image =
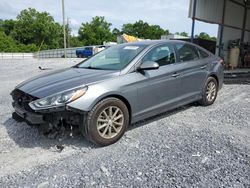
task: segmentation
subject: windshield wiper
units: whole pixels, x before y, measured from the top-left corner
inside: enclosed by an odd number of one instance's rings
[[[103,70],[101,69],[103,68],[94,67],[89,66],[86,68],[91,69]]]
[[[89,66],[87,67],[81,67],[77,66],[74,68],[79,68],[90,69],[103,70],[102,68],[94,67]]]

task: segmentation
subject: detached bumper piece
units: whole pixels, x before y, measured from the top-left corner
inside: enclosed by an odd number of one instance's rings
[[[24,121],[28,122],[26,123],[35,124],[33,125],[37,124],[41,124],[45,123],[44,118],[44,116],[36,113],[29,112],[25,110],[13,105],[15,110],[15,111],[12,115],[13,119],[14,119],[19,122]]]
[[[28,103],[37,99],[37,98],[27,94],[20,90],[16,89],[11,93],[11,94],[14,101],[12,104],[13,108],[14,106],[15,111],[12,115],[13,119],[14,119],[20,122],[21,121],[25,121],[30,124],[41,124],[45,123],[43,115],[38,113],[34,113],[34,111],[29,107]]]

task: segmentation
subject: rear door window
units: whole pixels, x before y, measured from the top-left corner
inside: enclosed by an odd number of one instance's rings
[[[203,50],[198,48],[198,49],[200,56],[201,59],[209,57],[209,54]]]
[[[178,57],[181,62],[194,61],[199,59],[199,55],[197,50],[196,47],[189,44],[181,43],[177,43],[176,46]]]

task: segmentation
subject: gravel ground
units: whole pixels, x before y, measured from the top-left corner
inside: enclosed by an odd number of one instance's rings
[[[76,135],[72,138],[68,137],[63,139],[50,139],[40,134],[36,128],[29,127],[26,123],[18,123],[11,118],[12,107],[9,94],[16,84],[30,77],[46,71],[39,70],[38,66],[55,69],[72,66],[77,63],[80,59],[61,60],[54,59],[50,60],[1,60],[0,79],[0,187],[133,187],[250,187],[250,85],[224,85],[214,105],[207,107],[202,107],[192,104],[160,115],[132,125],[119,142],[108,147],[98,148],[89,143],[80,135]],[[63,144],[64,150],[58,151],[54,146]]]

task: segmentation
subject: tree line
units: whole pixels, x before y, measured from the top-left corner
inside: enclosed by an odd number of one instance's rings
[[[33,8],[29,8],[21,11],[18,15],[15,20],[10,19],[8,20],[0,20],[0,52],[34,52],[40,50],[63,48],[63,27],[57,22],[54,19],[48,12],[40,12]],[[134,23],[124,23],[120,31],[118,28],[111,29],[112,24],[106,21],[104,16],[96,16],[89,22],[82,23],[78,31],[78,36],[72,35],[69,25],[66,25],[66,30],[69,47],[75,47],[93,45],[101,45],[103,41],[110,42],[115,42],[118,36],[124,33],[143,39],[160,39],[162,35],[166,35],[170,34],[169,30],[161,28],[159,25],[151,25],[141,20],[137,21]],[[201,38],[209,40],[216,40],[216,37],[211,37],[206,33],[203,32],[196,36],[197,38]],[[185,32],[175,33],[184,36],[188,36],[188,33]]]

